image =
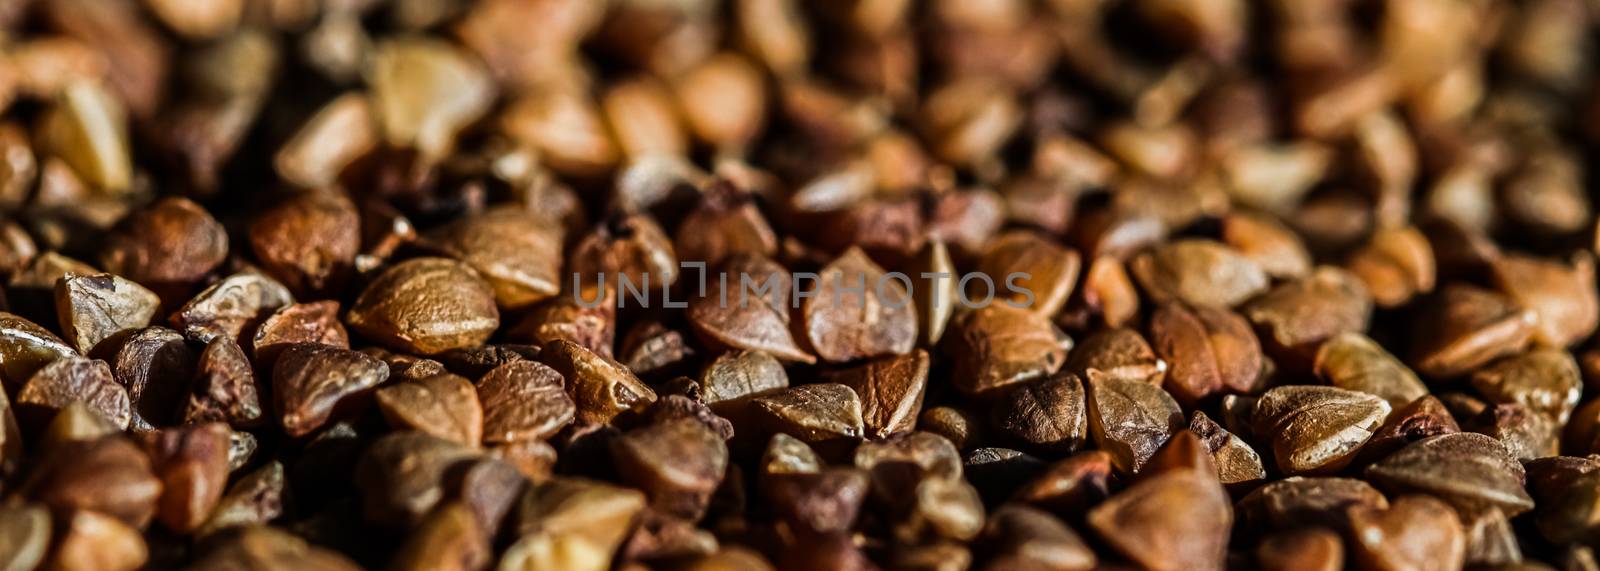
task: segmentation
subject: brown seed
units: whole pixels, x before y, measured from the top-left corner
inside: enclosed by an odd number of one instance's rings
[[[1556,543],[1587,542],[1596,532],[1591,518],[1595,508],[1595,483],[1600,480],[1599,468],[1592,458],[1557,457],[1531,461],[1526,465],[1529,471],[1529,488],[1537,501],[1534,522],[1537,530],[1548,540]]]
[[[1467,419],[1467,427],[1470,431],[1490,436],[1500,441],[1512,457],[1520,461],[1559,455],[1560,427],[1555,419],[1519,403],[1494,405],[1473,418]]]
[[[576,407],[564,388],[563,377],[553,369],[538,362],[522,360],[505,363],[488,372],[477,384],[478,397],[483,407],[483,438],[486,443],[511,443],[530,440],[545,440],[570,423],[575,417]]]
[[[1362,456],[1369,458],[1381,458],[1413,442],[1432,436],[1459,432],[1460,428],[1443,402],[1433,395],[1426,395],[1394,411],[1363,447]]]
[[[917,321],[910,297],[902,282],[891,278],[858,248],[852,248],[820,271],[814,296],[806,300],[802,308],[807,342],[823,360],[837,363],[893,354],[904,354],[912,349],[917,339]]]
[[[1305,278],[1277,286],[1249,303],[1242,312],[1264,335],[1263,339],[1270,348],[1309,362],[1322,342],[1342,333],[1366,331],[1372,310],[1372,302],[1360,281],[1348,272],[1330,267],[1319,267]]]
[[[1359,506],[1381,509],[1387,508],[1389,503],[1385,496],[1365,481],[1348,478],[1294,476],[1266,484],[1241,499],[1236,507],[1244,528],[1260,532],[1300,526],[1312,525],[1345,530],[1348,525],[1348,509]]]
[[[242,561],[270,562],[294,569],[313,569],[321,571],[353,571],[362,568],[336,551],[310,545],[299,537],[275,528],[260,525],[244,527],[238,534],[228,536],[217,544],[203,557],[197,560],[194,569],[216,571],[232,569]]]
[[[363,335],[398,350],[429,355],[441,353],[451,349],[481,345],[499,325],[499,316],[491,289],[473,270],[457,262],[438,258],[419,258],[400,263],[388,269],[366,288],[353,304],[347,317],[350,326]]]
[[[965,481],[957,479],[927,478],[922,480],[915,486],[909,512],[894,529],[895,537],[908,543],[913,543],[920,539],[926,541],[947,540],[963,542],[970,541],[983,530],[985,511],[977,491]]]
[[[1193,472],[1208,478],[1213,478],[1221,483],[1215,461],[1211,461],[1211,450],[1206,448],[1206,443],[1191,430],[1177,431],[1146,463],[1138,476],[1142,481],[1170,472]]]
[[[1149,383],[1110,378],[1088,380],[1088,419],[1090,433],[1099,449],[1110,452],[1119,471],[1125,474],[1138,473],[1148,459],[1178,430],[1184,426],[1183,415],[1179,405],[1165,391]]]
[[[696,350],[687,334],[678,328],[673,328],[655,320],[639,321],[628,330],[621,343],[617,359],[640,376],[665,376],[674,372],[686,370],[695,356]]]
[[[1473,388],[1490,403],[1515,403],[1527,406],[1531,411],[1549,416],[1561,424],[1565,424],[1578,404],[1582,391],[1582,383],[1577,364],[1570,353],[1559,349],[1541,348],[1497,361],[1473,373],[1470,380]]]
[[[1564,428],[1562,440],[1562,448],[1574,454],[1582,453],[1587,454],[1596,452],[1594,446],[1600,433],[1596,431],[1600,428],[1600,401],[1591,400],[1578,408]]]
[[[1087,517],[1089,526],[1121,553],[1148,569],[1223,569],[1233,518],[1232,507],[1226,493],[1211,475],[1188,469],[1163,473],[1137,482],[1090,511]]]
[[[1392,410],[1398,410],[1428,393],[1427,388],[1413,372],[1374,341],[1359,333],[1347,331],[1325,341],[1317,351],[1313,366],[1316,375],[1333,386],[1379,396],[1388,402]]]
[[[1462,392],[1448,392],[1437,395],[1450,415],[1456,418],[1465,419],[1476,417],[1491,407],[1488,403],[1472,395]]]
[[[8,210],[13,210],[27,200],[39,173],[39,159],[31,147],[28,132],[15,122],[0,124],[0,206],[4,206]],[[13,54],[14,59],[21,59],[27,47],[20,46]]]
[[[1581,178],[1580,159],[1565,151],[1530,149],[1524,159],[1522,167],[1508,176],[1500,201],[1502,210],[1510,218],[1535,233],[1546,234],[1571,234],[1579,231],[1590,221],[1592,209]],[[1531,20],[1536,17],[1530,14],[1526,19]]]
[[[871,438],[883,438],[896,433],[909,432],[915,427],[917,417],[921,410],[929,372],[929,355],[919,348],[909,354],[876,359],[850,369],[823,375],[822,381],[847,385],[860,397],[867,436]]]
[[[61,90],[44,120],[39,143],[64,161],[89,184],[98,189],[113,194],[125,192],[131,186],[133,173],[127,132],[125,102],[115,98],[97,81],[73,81]]]
[[[484,412],[479,402],[479,395],[469,380],[454,374],[440,374],[413,381],[406,381],[378,389],[375,394],[376,405],[386,420],[397,429],[414,429],[469,446],[476,447],[482,441]]]
[[[1076,532],[1053,516],[1037,509],[1015,504],[1008,504],[993,512],[984,530],[984,543],[995,546],[995,558],[988,564],[995,569],[1049,569],[1057,571],[1086,571],[1096,568],[1097,556]]]
[[[807,533],[820,534],[845,532],[852,528],[869,491],[869,479],[866,472],[860,469],[832,468],[809,472],[771,472],[761,475],[760,486],[761,494],[779,520]]]
[[[355,465],[355,483],[362,496],[363,512],[368,521],[417,524],[444,499],[450,471],[480,455],[475,450],[450,441],[415,431],[399,431],[384,435],[367,447]]]
[[[1344,568],[1344,549],[1339,535],[1320,527],[1276,533],[1263,540],[1256,550],[1256,562],[1263,571],[1335,571]]]
[[[39,254],[37,246],[33,238],[23,226],[15,221],[0,222],[0,271],[13,275],[28,267]],[[5,150],[5,126],[0,123],[0,206],[6,199],[5,191],[7,182],[4,169],[7,168]]]
[[[1168,227],[1155,214],[1124,211],[1109,207],[1102,210],[1090,210],[1073,223],[1072,234],[1081,250],[1096,259],[1111,258],[1127,264],[1136,254],[1154,247],[1168,237]]]
[[[963,409],[947,406],[927,408],[918,418],[917,429],[938,434],[956,445],[958,449],[968,449],[983,440],[983,421],[971,412]]]
[[[1052,464],[1036,477],[1022,486],[1018,487],[1012,497],[1013,501],[1029,504],[1056,513],[1077,513],[1099,503],[1109,496],[1109,482],[1113,475],[1114,465],[1112,456],[1105,451],[1092,450],[1078,453]]]
[[[1414,227],[1378,230],[1364,247],[1349,258],[1347,265],[1349,271],[1361,279],[1377,305],[1385,308],[1398,306],[1408,302],[1416,295],[1431,292],[1436,283],[1436,270],[1433,250],[1426,237]]]
[[[478,52],[495,76],[504,83],[520,87],[539,84],[567,81],[566,75],[577,71],[570,69],[566,51],[601,23],[604,9],[586,4],[548,4],[497,0],[473,7],[455,28],[455,33],[467,47]],[[546,23],[547,33],[525,36],[516,34],[517,27],[511,23],[518,21],[541,21]]]
[[[1255,335],[1244,318],[1227,310],[1203,306],[1191,307],[1175,303],[1161,305],[1151,317],[1150,332],[1156,351],[1170,367],[1165,387],[1180,401],[1192,405],[1214,394],[1225,392],[1254,392],[1260,386],[1263,357]]]
[[[646,506],[645,496],[639,491],[598,482],[571,478],[555,478],[528,488],[519,505],[520,520],[516,530],[519,538],[502,556],[500,569],[527,571],[539,569],[573,569],[597,571],[611,568],[613,554],[626,538],[633,523]]]
[[[1041,378],[1054,373],[1064,364],[1067,352],[1072,346],[1071,341],[1044,316],[1002,304],[994,304],[959,315],[954,321],[952,331],[944,343],[955,362],[953,380],[959,390],[970,395],[982,394],[1010,385]]]
[[[1085,304],[1099,313],[1104,324],[1109,327],[1122,327],[1137,316],[1139,305],[1138,294],[1121,261],[1115,258],[1103,256],[1094,260],[1090,265],[1084,277],[1084,283],[1080,291]]]
[[[38,506],[18,506],[16,507],[0,508],[0,566],[9,569],[33,569],[42,564],[49,551],[51,539],[51,519],[48,511]]]
[[[1211,457],[1219,481],[1231,491],[1252,487],[1266,480],[1266,473],[1262,460],[1257,452],[1237,436],[1225,430],[1200,411],[1195,411],[1187,428],[1199,438],[1206,451]]]
[[[558,294],[562,290],[561,277],[563,227],[542,222],[535,213],[503,206],[479,215],[461,219],[430,234],[429,238],[442,253],[460,260],[475,269],[493,289],[498,305],[510,309],[521,308]]]
[[[1596,289],[1593,257],[1585,252],[1573,256],[1569,265],[1536,258],[1517,256],[1506,256],[1496,259],[1492,265],[1494,278],[1500,289],[1518,305],[1533,311],[1537,317],[1534,334],[1535,342],[1562,348],[1588,336],[1600,322],[1600,295]]]
[[[272,386],[276,406],[284,431],[293,437],[304,436],[323,426],[336,412],[342,402],[367,391],[383,382],[389,375],[389,367],[381,361],[362,353],[310,343],[294,344],[285,349],[274,368]]]
[[[1539,319],[1534,311],[1519,307],[1510,299],[1490,291],[1463,285],[1444,286],[1432,302],[1417,319],[1411,359],[1417,371],[1428,377],[1447,378],[1465,374],[1497,358],[1520,352],[1532,340]]]
[[[1392,410],[1387,402],[1371,394],[1333,387],[1301,385],[1277,387],[1266,392],[1256,404],[1252,417],[1253,432],[1271,442],[1273,456],[1279,469],[1292,475],[1333,472],[1349,463],[1360,448],[1373,434]]]
[[[65,519],[52,564],[55,569],[92,569],[108,571],[132,571],[142,568],[149,557],[149,550],[138,529],[107,515],[87,510],[74,510]]]
[[[17,405],[27,411],[57,411],[76,401],[82,401],[121,430],[126,430],[131,422],[132,412],[128,393],[115,379],[109,366],[103,361],[80,358],[67,358],[52,362],[33,375],[17,394]]]
[[[1185,429],[1178,431],[1149,459],[1144,468],[1137,476],[1141,479],[1148,479],[1171,472],[1192,471],[1203,477],[1216,478],[1217,468],[1206,445],[1194,432]]]
[[[721,437],[703,424],[694,420],[679,418],[628,431],[610,442],[612,457],[625,482],[644,490],[650,498],[652,509],[694,520],[703,516],[713,493],[721,482],[729,460],[727,448]]]
[[[777,237],[757,206],[752,196],[725,179],[717,179],[702,193],[698,206],[686,216],[679,225],[674,241],[674,246],[680,259],[702,261],[711,265],[718,265],[730,255],[737,254],[764,257],[774,256],[777,250]]]
[[[8,391],[16,391],[39,370],[49,363],[58,359],[74,357],[78,355],[76,351],[47,330],[17,315],[0,312],[0,374]]]
[[[339,304],[335,301],[319,301],[308,303],[300,303],[284,306],[261,323],[254,334],[252,345],[255,357],[264,365],[272,364],[284,348],[295,343],[318,343],[342,349],[349,349],[349,338],[344,326],[339,320]]]
[[[642,409],[656,400],[656,393],[619,363],[565,340],[558,340],[545,347],[540,356],[542,361],[561,375],[566,381],[567,392],[572,395],[577,410],[575,415],[579,421],[605,423],[621,412]]]
[[[196,369],[193,386],[184,415],[184,423],[207,422],[223,422],[240,427],[257,427],[262,421],[262,410],[253,368],[241,349],[231,338],[220,336],[213,339],[201,353]]]
[[[535,440],[525,440],[492,447],[487,450],[489,456],[509,464],[530,481],[539,482],[549,479],[553,473],[557,459],[557,452],[550,444]]]
[[[767,68],[779,77],[792,77],[808,67],[812,46],[812,34],[806,23],[805,13],[796,2],[782,0],[743,0],[737,4],[738,28],[741,41],[747,44],[749,52],[758,57]]]
[[[617,176],[615,204],[622,212],[634,212],[661,207],[668,202],[691,202],[698,197],[696,191],[715,180],[693,163],[681,157],[655,155],[636,159],[624,167]],[[675,208],[685,207],[689,204],[674,204]]]
[[[541,160],[557,173],[575,176],[595,176],[609,171],[618,158],[618,152],[597,106],[583,91],[567,89],[553,89],[530,92],[510,102],[498,120],[498,127],[515,141],[539,151]]]
[[[1429,496],[1410,495],[1399,498],[1386,510],[1363,507],[1351,508],[1350,517],[1353,558],[1374,569],[1460,569],[1464,562],[1465,535],[1456,513],[1448,504]]]
[[[808,444],[787,434],[775,433],[769,441],[758,463],[759,473],[763,477],[774,474],[795,474],[820,472],[825,466],[824,462]]]
[[[403,354],[390,353],[376,348],[365,348],[359,352],[382,360],[390,366],[391,376],[398,379],[405,380],[417,381],[438,375],[451,374],[443,364],[436,360]]]
[[[678,378],[663,388],[672,392],[665,395],[644,412],[644,420],[649,423],[659,423],[682,419],[692,420],[701,424],[715,433],[724,440],[731,439],[734,435],[733,424],[728,420],[716,414],[707,406],[698,400],[694,382],[686,378]]]
[[[655,155],[685,156],[689,142],[671,94],[663,83],[649,76],[627,78],[608,86],[601,98],[601,106],[623,154],[633,159]]]
[[[843,212],[818,222],[816,231],[818,246],[830,251],[842,251],[854,246],[892,256],[911,254],[921,248],[929,234],[924,206],[922,202],[910,197],[875,199],[862,197]]]
[[[87,441],[72,441],[52,450],[35,469],[26,487],[30,496],[58,510],[86,509],[109,515],[137,528],[143,528],[156,512],[158,499],[162,492],[162,482],[152,474],[149,460],[145,453],[127,439],[118,435]]]
[[[545,345],[558,339],[568,340],[604,356],[611,358],[617,307],[615,290],[607,290],[601,295],[597,294],[594,300],[585,297],[582,301],[575,296],[560,296],[548,299],[534,305],[527,313],[525,318],[506,332],[506,339],[538,345]]]
[[[860,397],[846,385],[832,383],[821,383],[787,388],[754,398],[751,402],[758,421],[772,431],[786,433],[809,443],[859,439],[865,434]]]
[[[485,535],[492,539],[502,528],[508,517],[530,482],[518,467],[509,462],[491,456],[474,462],[464,469],[459,470],[459,482],[452,494],[459,496],[460,500],[470,512]]]
[[[110,274],[79,275],[69,273],[55,284],[56,309],[65,338],[84,354],[88,354],[105,340],[121,333],[147,326],[159,308],[160,300],[155,293],[135,283]]]
[[[119,428],[114,425],[100,413],[93,410],[82,401],[75,401],[56,413],[45,428],[37,446],[47,449],[64,442],[96,439],[121,432]]]
[[[262,263],[266,272],[298,294],[313,296],[338,293],[352,272],[354,259],[361,247],[361,221],[356,205],[340,191],[307,191],[298,193],[268,209],[255,218],[249,229],[249,241],[256,259]]]
[[[923,108],[922,118],[932,142],[932,149],[941,160],[964,165],[979,164],[990,159],[1013,134],[1022,118],[1022,111],[1012,95],[990,80],[973,76],[952,81],[936,88],[928,97]]]
[[[275,311],[294,302],[292,295],[283,285],[259,273],[247,271],[232,275],[208,287],[192,299],[170,317],[169,322],[188,336],[206,342],[218,335],[226,335],[237,340],[248,330],[270,316]]]
[[[1248,213],[1231,213],[1222,220],[1222,241],[1259,265],[1269,277],[1289,279],[1302,277],[1310,273],[1312,266],[1311,257],[1300,237],[1276,219],[1267,215]]]
[[[721,286],[723,294],[700,296],[688,302],[687,313],[690,324],[701,337],[714,344],[740,350],[761,351],[786,360],[811,363],[816,359],[800,347],[793,336],[790,321],[792,284],[790,274],[781,266],[765,257],[743,254],[734,254],[722,264],[721,273],[738,282]]]
[[[1523,556],[1515,531],[1503,513],[1496,509],[1492,509],[1475,518],[1464,523],[1466,538],[1465,562],[1468,566],[1477,565],[1509,565],[1523,562]]]
[[[373,52],[368,74],[374,115],[387,143],[396,148],[414,148],[430,159],[444,156],[452,148],[457,132],[481,116],[493,101],[495,87],[487,71],[478,60],[447,42],[419,37],[383,41]]]
[[[540,350],[537,346],[514,344],[500,344],[454,350],[438,355],[438,359],[448,371],[472,379],[481,380],[483,376],[499,366],[513,362],[537,359]]]
[[[370,101],[365,93],[353,92],[334,98],[303,123],[291,138],[274,155],[273,164],[276,171],[283,179],[301,188],[310,189],[330,188],[349,165],[370,152],[377,146],[380,135],[374,122]]]
[[[127,390],[133,410],[132,428],[147,430],[172,419],[195,374],[198,355],[181,334],[170,329],[152,326],[133,333],[118,351],[114,361],[115,377]]]
[[[856,467],[868,471],[879,494],[885,497],[902,498],[901,485],[913,485],[917,482],[929,478],[961,480],[963,469],[960,454],[949,441],[933,433],[918,431],[894,436],[884,440],[866,441],[856,448],[852,461]]]
[[[1052,452],[1071,452],[1082,446],[1087,439],[1089,430],[1083,383],[1077,375],[1070,373],[1060,373],[1044,379],[1020,385],[1007,391],[995,405],[993,410],[994,422],[1000,431],[1033,447]]]
[[[1367,469],[1365,475],[1381,487],[1396,492],[1428,493],[1448,502],[1462,512],[1469,515],[1494,506],[1511,517],[1533,508],[1533,501],[1523,488],[1524,470],[1499,441],[1484,435],[1464,432],[1430,437],[1411,444]]]
[[[1082,263],[1078,252],[1062,247],[1044,236],[1028,231],[1013,231],[998,236],[989,242],[978,265],[978,270],[1011,288],[998,296],[999,301],[1020,304],[1032,311],[1048,316],[1054,315],[1065,305],[1077,282]],[[1016,290],[1024,290],[1029,293],[1017,293]]]
[[[228,480],[230,438],[232,431],[223,423],[205,423],[147,433],[144,443],[156,476],[163,483],[156,518],[171,530],[180,533],[190,533],[206,521],[221,498]]]
[[[441,570],[474,571],[488,568],[492,558],[491,541],[468,507],[458,502],[452,502],[440,506],[426,517],[400,546],[394,556],[389,568],[397,570]]]
[[[1168,367],[1166,362],[1159,358],[1140,334],[1132,329],[1117,328],[1099,331],[1085,338],[1070,354],[1065,369],[1084,378],[1113,378],[1146,382],[1160,387]]]
[[[716,147],[729,150],[744,148],[760,131],[766,115],[767,96],[760,71],[743,56],[730,52],[725,52],[707,58],[675,79],[672,86],[687,124],[698,138]]]
[[[1267,275],[1257,263],[1223,244],[1205,240],[1188,239],[1169,242],[1135,258],[1128,267],[1145,292],[1156,302],[1182,301],[1191,305],[1234,306],[1266,290],[1268,283]]]
[[[208,520],[195,533],[203,537],[228,528],[258,525],[263,525],[281,515],[284,507],[285,471],[283,463],[273,461],[245,475],[232,485],[217,503]]]
[[[596,279],[603,276],[605,281],[615,285],[599,288],[625,290],[623,279],[645,297],[671,286],[678,276],[678,260],[672,242],[656,221],[647,214],[613,214],[581,237],[569,256],[568,271],[583,280],[585,290]],[[618,303],[627,303],[623,293],[618,293]],[[635,297],[639,304],[648,303],[645,298]]]
[[[101,255],[101,265],[108,271],[143,284],[188,284],[199,280],[224,261],[229,251],[226,230],[202,207],[184,198],[167,198],[129,216],[106,242],[106,248]]]
[[[738,417],[747,411],[749,402],[756,397],[789,387],[789,379],[780,362],[770,354],[753,351],[740,351],[719,356],[703,370],[697,382],[702,401],[720,414]]]

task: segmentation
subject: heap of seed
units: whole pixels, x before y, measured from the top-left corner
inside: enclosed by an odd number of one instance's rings
[[[1570,0],[0,0],[0,570],[835,570],[1309,570],[1600,569],[1600,292],[1595,283],[1596,217],[1586,164],[1600,149],[1599,3]]]

